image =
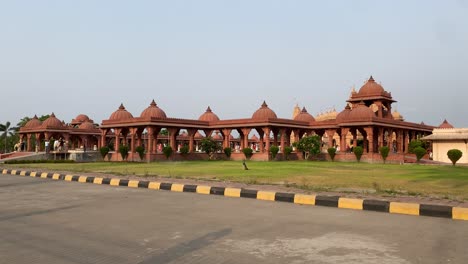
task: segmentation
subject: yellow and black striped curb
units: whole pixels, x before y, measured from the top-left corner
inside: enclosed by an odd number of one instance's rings
[[[4,169],[1,174],[7,174],[51,179],[56,180],[74,181],[83,183],[104,184],[115,186],[120,186],[161,190],[167,190],[177,192],[188,192],[211,195],[221,195],[229,197],[238,197],[251,198],[260,200],[286,202],[304,205],[313,205],[382,212],[401,214],[440,217],[462,220],[468,220],[468,208],[426,204],[393,202],[381,200],[348,198],[337,196],[307,195],[302,194],[262,191],[240,188],[218,187],[184,184],[158,182],[112,178],[102,178],[90,176],[84,176],[34,171],[12,170]]]

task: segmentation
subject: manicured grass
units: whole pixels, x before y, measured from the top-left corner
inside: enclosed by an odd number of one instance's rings
[[[30,164],[4,165],[4,167],[32,168],[80,172],[98,172],[122,175],[153,176],[162,176],[166,177],[219,180],[259,184],[280,184],[318,191],[333,191],[338,189],[353,190],[375,190],[380,193],[393,194],[399,193],[414,195],[435,196],[454,199],[468,200],[468,167],[439,166],[429,165],[403,165],[327,162],[296,161],[280,162],[247,162],[249,170],[243,170],[242,161],[188,161],[184,162],[125,163],[110,163],[106,162],[94,163],[59,164]]]

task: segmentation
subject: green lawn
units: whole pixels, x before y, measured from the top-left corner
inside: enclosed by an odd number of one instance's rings
[[[250,170],[244,171],[241,161],[188,161],[184,162],[125,163],[110,163],[106,162],[96,163],[54,164],[34,164],[2,165],[9,168],[32,168],[79,172],[99,172],[120,175],[157,176],[199,179],[222,180],[247,183],[264,184],[280,184],[318,191],[332,191],[339,188],[364,190],[368,189],[387,194],[398,193],[414,195],[434,196],[462,200],[468,200],[468,167],[439,166],[429,165],[402,165],[353,163],[297,161],[279,162],[246,162]]]

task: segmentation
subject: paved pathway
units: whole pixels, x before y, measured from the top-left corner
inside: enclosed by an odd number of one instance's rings
[[[322,207],[303,206],[292,204],[215,196],[86,184],[18,176],[0,175],[0,263],[151,263],[374,263],[468,263],[468,222],[440,218],[389,214]]]

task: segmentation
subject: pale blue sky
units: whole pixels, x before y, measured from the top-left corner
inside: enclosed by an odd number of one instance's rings
[[[15,124],[23,116],[47,114],[53,112],[67,123],[79,113],[87,114],[97,122],[108,118],[122,102],[134,116],[138,116],[154,98],[169,117],[198,118],[209,105],[221,119],[250,117],[265,99],[278,116],[290,118],[295,102],[305,107],[314,115],[333,106],[341,112],[353,84],[358,90],[371,73],[398,102],[396,107],[408,121],[438,125],[446,118],[457,127],[468,127],[467,109],[468,83],[468,1],[292,1],[218,1],[65,1],[12,1],[0,0],[0,78],[1,102],[0,123],[11,121]]]

